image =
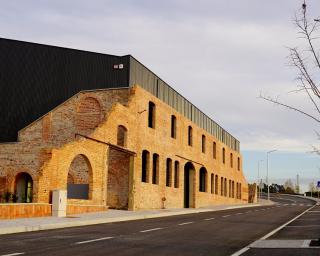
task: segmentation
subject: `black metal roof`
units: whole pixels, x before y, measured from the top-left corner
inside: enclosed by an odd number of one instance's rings
[[[239,142],[225,130],[146,67],[130,55],[118,56],[59,47],[1,38],[0,40],[0,142],[17,141],[18,131],[77,93],[83,90],[128,87],[138,84],[174,108],[189,119],[213,135],[233,149],[239,151]],[[115,69],[114,65],[124,64],[122,69]]]

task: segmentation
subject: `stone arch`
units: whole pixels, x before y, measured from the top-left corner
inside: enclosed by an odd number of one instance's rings
[[[92,166],[87,156],[83,154],[79,154],[75,156],[70,164],[68,171],[67,182],[68,199],[92,199],[93,179]]]
[[[33,200],[34,182],[32,177],[29,173],[25,172],[20,172],[15,176],[14,183],[14,193],[16,198],[14,198],[11,200],[21,203],[31,203]]]
[[[186,208],[195,207],[195,169],[194,165],[190,162],[187,162],[184,167],[184,207]]]
[[[87,134],[93,131],[100,124],[102,117],[102,110],[101,105],[95,97],[89,96],[81,99],[80,100],[77,107],[76,118],[76,124],[77,130],[83,134]]]

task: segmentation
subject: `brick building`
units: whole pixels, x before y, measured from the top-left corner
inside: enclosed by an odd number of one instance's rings
[[[248,202],[248,185],[243,174],[239,141],[221,127],[152,72],[131,56],[115,56],[4,39],[0,39],[0,70],[5,70],[0,80],[2,102],[0,106],[3,114],[0,132],[0,195],[7,191],[17,194],[17,202],[28,202],[49,203],[53,189],[68,189],[68,204],[99,206],[129,210],[168,207],[197,207],[219,204]]]

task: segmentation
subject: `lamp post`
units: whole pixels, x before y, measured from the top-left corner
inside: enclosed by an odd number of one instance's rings
[[[265,160],[259,160],[258,163],[258,180],[257,184],[259,184],[258,187],[259,187],[258,194],[258,199],[262,198],[261,197],[261,189],[260,174],[260,163],[264,161]]]
[[[267,154],[267,197],[268,201],[270,200],[270,196],[269,181],[269,154],[278,150],[270,150],[272,151],[268,151]]]

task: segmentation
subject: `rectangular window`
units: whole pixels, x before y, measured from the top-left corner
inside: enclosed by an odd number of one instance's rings
[[[142,174],[141,181],[144,182],[149,182],[149,157],[150,155],[148,151],[144,150],[142,153]]]
[[[233,155],[234,154],[230,153],[230,167],[233,168]]]
[[[216,142],[213,142],[213,158],[216,159]]]
[[[190,125],[188,128],[188,145],[191,146],[192,146],[192,139],[193,141],[192,134],[192,128]]]
[[[174,186],[175,188],[179,188],[179,162],[177,161],[175,161],[174,168]]]
[[[171,179],[172,181],[172,161],[169,157],[166,162],[166,186],[169,187],[170,187],[172,183]]]
[[[152,173],[152,183],[155,184],[159,184],[159,155],[157,154],[153,154],[153,158]]]
[[[205,153],[206,145],[206,139],[205,135],[202,135],[202,153]]]
[[[172,138],[176,138],[176,118],[173,114],[171,117],[171,136]]]
[[[225,163],[225,148],[223,148],[222,153],[222,159],[224,165]]]
[[[153,102],[149,102],[148,118],[148,127],[153,128],[155,128],[155,104]]]

